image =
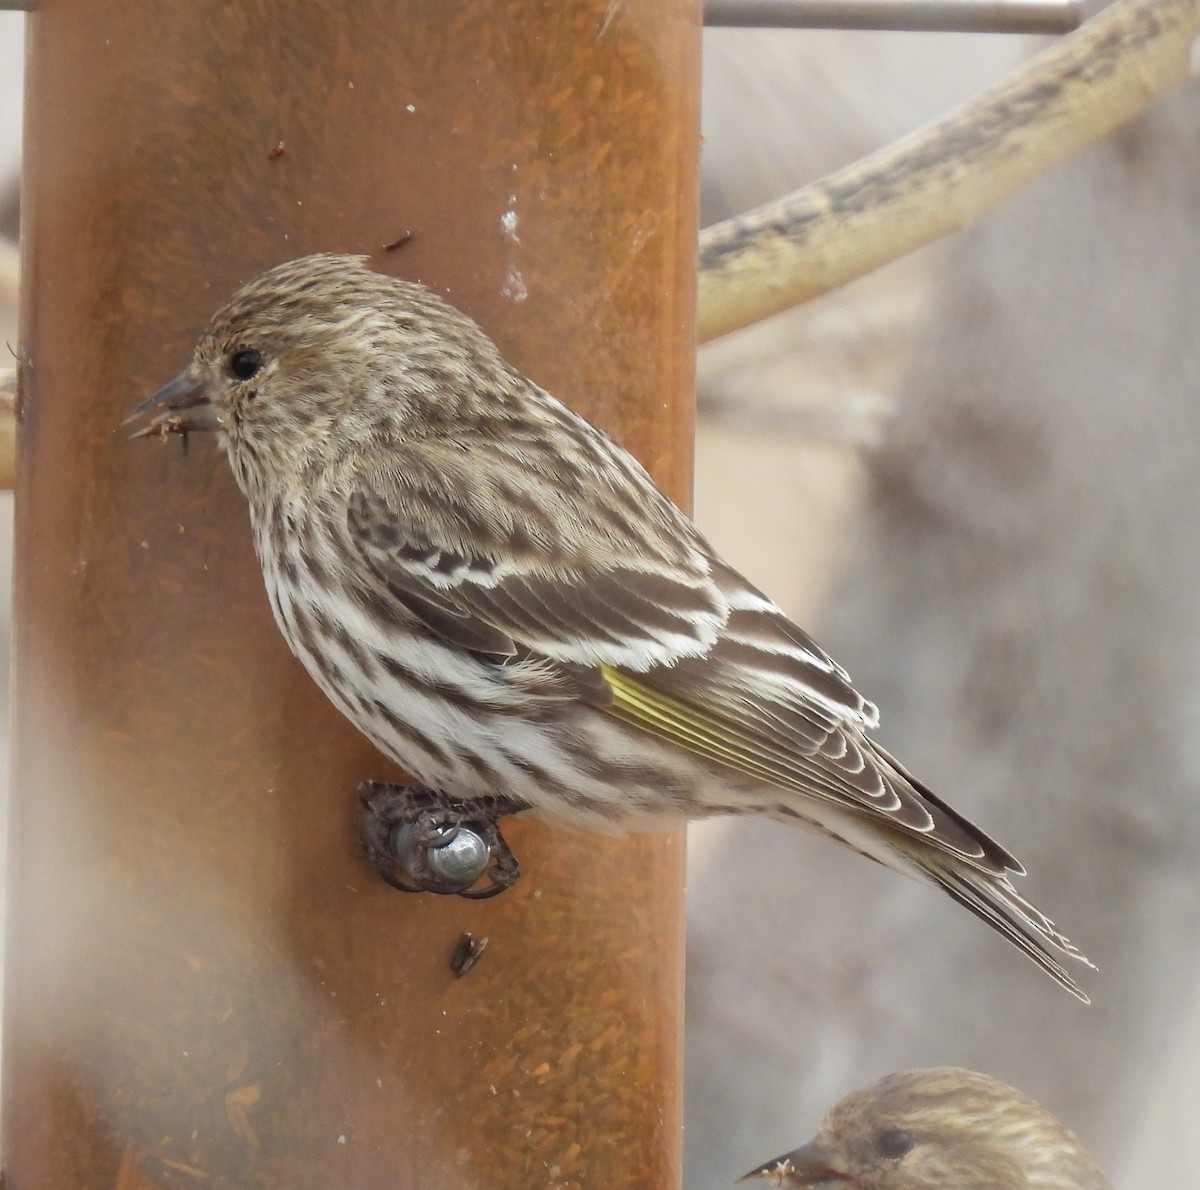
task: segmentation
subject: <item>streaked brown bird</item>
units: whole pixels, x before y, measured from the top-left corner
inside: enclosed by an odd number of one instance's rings
[[[648,828],[711,815],[753,813],[808,826],[889,867],[939,885],[1083,999],[1057,955],[1087,961],[1010,882],[1024,870],[1009,853],[926,788],[866,733],[878,726],[877,710],[854,689],[846,673],[769,599],[726,564],[630,454],[511,366],[475,322],[423,287],[373,272],[360,256],[316,255],[282,264],[250,282],[211,318],[187,369],[134,412],[149,419],[141,434],[217,430],[250,511],[253,534],[274,616],[287,642],[334,704],[387,754],[434,791],[466,801],[502,797],[551,821],[604,831]]]
[[[832,1108],[812,1142],[752,1170],[739,1181],[761,1178],[774,1187],[821,1187],[832,1190],[1111,1190],[1109,1181],[1083,1146],[1058,1120],[1028,1096],[983,1074],[946,1067],[904,1071],[886,1076],[871,1087],[847,1095]]]

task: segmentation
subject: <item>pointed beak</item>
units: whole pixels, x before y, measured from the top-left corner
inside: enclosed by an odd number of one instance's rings
[[[778,1157],[751,1171],[739,1179],[739,1183],[762,1177],[776,1187],[826,1187],[830,1190],[853,1185],[844,1159],[815,1140],[798,1149]]]
[[[222,429],[223,423],[217,410],[208,397],[204,384],[188,369],[181,373],[135,409],[122,424],[127,426],[150,415],[149,422],[131,434],[131,439],[154,435],[164,436],[171,433],[186,434],[193,431],[210,431]]]

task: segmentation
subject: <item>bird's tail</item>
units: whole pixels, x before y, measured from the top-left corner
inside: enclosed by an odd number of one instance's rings
[[[981,829],[933,793],[876,742],[869,741],[887,776],[894,782],[901,782],[918,797],[933,817],[933,829],[925,833],[909,832],[891,840],[893,851],[899,853],[901,865],[918,878],[932,882],[1008,940],[1060,984],[1084,1003],[1091,1002],[1059,960],[1060,954],[1094,969],[1094,965],[1055,925],[1053,921],[1016,891],[1011,878],[1025,875],[1025,869],[1016,858]]]
[[[908,857],[923,877],[937,884],[953,898],[1007,939],[1060,984],[1085,1004],[1091,1000],[1075,981],[1057,956],[1064,955],[1093,969],[1094,965],[1055,925],[1053,921],[1017,892],[1007,875],[979,870],[938,852],[910,853]]]
[[[1025,874],[1023,866],[1006,849],[928,789],[874,741],[867,741],[878,763],[880,776],[897,795],[917,802],[928,813],[928,826],[923,830],[901,824],[883,814],[807,802],[805,818],[811,825],[883,865],[938,886],[1001,935],[1083,1003],[1091,1002],[1060,960],[1061,955],[1095,969],[1089,960],[1054,924],[1052,920],[1018,893],[1011,880]],[[788,817],[787,808],[780,806],[777,816]]]

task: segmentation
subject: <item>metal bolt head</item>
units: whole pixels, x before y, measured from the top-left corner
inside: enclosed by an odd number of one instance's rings
[[[392,837],[393,853],[413,877],[425,871],[440,887],[436,891],[445,892],[466,890],[479,879],[487,868],[491,858],[489,845],[478,833],[467,827],[458,825],[439,828],[433,837],[410,824],[397,824]],[[424,881],[417,879],[418,885],[424,885]]]
[[[490,848],[483,838],[473,830],[459,825],[446,842],[433,844],[428,852],[428,864],[433,873],[448,884],[455,884],[467,888],[482,876],[490,860]]]

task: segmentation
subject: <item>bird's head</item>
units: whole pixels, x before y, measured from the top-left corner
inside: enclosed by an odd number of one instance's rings
[[[332,452],[346,453],[369,448],[372,440],[416,438],[464,415],[461,402],[494,392],[500,401],[513,384],[512,375],[489,340],[473,321],[421,286],[371,271],[362,256],[322,254],[285,262],[249,282],[211,318],[186,369],[136,409],[129,420],[146,422],[134,436],[219,432],[243,489],[300,478],[311,464],[326,464]]]
[[[986,1076],[954,1068],[931,1068],[890,1074],[871,1087],[844,1097],[828,1114],[815,1140],[752,1171],[741,1180],[759,1178],[776,1187],[811,1187],[815,1190],[928,1190],[952,1186],[959,1190],[1023,1190],[1033,1184],[1051,1190],[1104,1190],[1109,1185],[1082,1145],[1051,1115],[1026,1096]]]

